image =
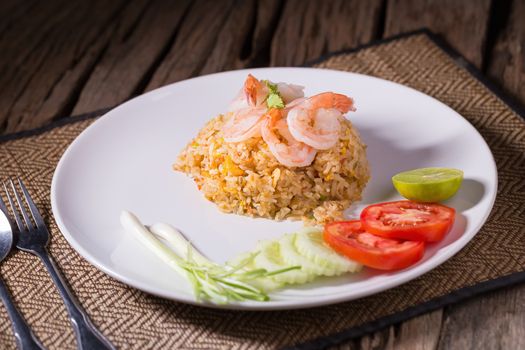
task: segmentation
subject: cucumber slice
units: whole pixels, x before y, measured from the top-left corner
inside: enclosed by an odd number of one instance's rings
[[[250,280],[243,281],[253,286],[266,292],[269,292],[281,288],[284,284],[274,280],[273,278],[258,278]],[[246,252],[240,254],[232,259],[229,260],[226,264],[233,267],[238,265],[246,259],[250,257],[251,253],[250,252]],[[249,271],[255,269],[259,267],[255,267],[253,261],[242,269],[245,271]]]
[[[254,287],[259,289],[265,292],[269,292],[282,288],[284,284],[280,282],[278,282],[271,278],[259,278],[251,280],[244,282],[248,283]]]
[[[250,257],[251,253],[249,252],[244,252],[227,261],[226,264],[227,265],[233,267],[237,266],[238,265],[246,259]],[[253,261],[252,263],[247,265],[244,269],[245,270],[253,269]]]
[[[281,245],[281,249],[282,257],[285,263],[290,266],[294,266],[298,265],[301,266],[301,270],[309,274],[316,276],[332,276],[338,273],[338,272],[331,268],[316,263],[309,259],[305,256],[299,253],[296,247],[295,242],[298,235],[297,232],[293,234],[287,234],[282,237],[279,241]]]
[[[260,241],[256,250],[261,252],[254,258],[254,266],[257,268],[263,268],[269,271],[273,271],[289,267],[289,265],[285,263],[281,254],[281,244],[277,241]],[[292,270],[273,276],[272,279],[277,282],[289,284],[302,284],[312,280],[316,277],[301,270]]]
[[[322,232],[320,229],[313,227],[308,227],[300,230],[296,235],[295,242],[295,246],[298,252],[312,262],[318,265],[328,273],[332,275],[338,275],[347,272],[357,272],[362,269],[362,265],[347,258],[337,253],[326,245],[325,244],[322,237]]]
[[[254,279],[246,282],[265,291],[269,291],[280,288],[285,284],[301,284],[309,282],[320,276],[334,276],[349,272],[359,272],[363,266],[340,255],[324,244],[321,229],[309,227],[301,229],[298,233],[287,234],[278,240],[267,240],[258,242],[255,251],[260,253],[254,258],[252,263],[246,266],[244,270],[265,269],[270,272],[293,266],[301,266],[301,270],[293,270],[281,273],[271,277]],[[249,253],[242,253],[227,264],[234,266],[240,263],[249,256]]]

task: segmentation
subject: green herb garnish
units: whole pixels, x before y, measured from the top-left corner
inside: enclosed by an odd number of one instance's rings
[[[250,264],[257,254],[252,254],[246,259],[234,266],[224,266],[213,263],[206,265],[200,265],[193,260],[189,249],[188,251],[189,255],[184,261],[179,262],[180,266],[187,271],[188,276],[194,290],[197,300],[207,300],[215,303],[222,304],[232,301],[254,300],[259,301],[268,301],[269,297],[264,291],[251,285],[248,281],[260,278],[265,278],[292,270],[300,269],[300,266],[294,266],[270,272],[264,269],[258,269],[246,270],[242,268]]]
[[[265,85],[267,86],[269,90],[269,94],[266,101],[267,106],[269,109],[274,108],[281,109],[285,107],[285,105],[284,101],[279,93],[278,89],[276,84],[274,84],[267,80],[264,80]]]
[[[265,269],[253,269],[248,268],[258,253],[253,253],[235,265],[220,265],[211,261],[194,249],[189,241],[179,232],[173,228],[168,231],[155,229],[156,225],[146,228],[131,212],[123,211],[121,215],[121,222],[127,232],[133,235],[168,265],[189,281],[193,288],[194,293],[197,300],[207,300],[214,303],[223,304],[233,301],[253,300],[260,301],[266,301],[270,299],[263,290],[252,285],[250,281],[262,278],[267,278],[274,275],[302,268],[298,266],[293,266],[269,272]],[[162,242],[158,237],[163,238]],[[163,242],[168,242],[169,246]]]

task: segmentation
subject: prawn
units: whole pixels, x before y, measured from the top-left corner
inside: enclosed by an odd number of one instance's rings
[[[281,164],[290,167],[300,167],[310,165],[313,161],[317,151],[311,147],[303,143],[298,141],[291,135],[286,121],[281,110],[275,109],[271,109],[264,118],[261,125],[261,134],[263,139],[267,144],[270,151]]]
[[[224,136],[225,142],[240,142],[250,138],[260,136],[260,123],[263,116],[266,112],[264,103],[269,92],[267,87],[251,74],[249,74],[246,79],[243,87],[232,102],[228,108],[228,113],[231,113],[231,117],[222,129]]]
[[[264,104],[269,94],[269,89],[265,84],[250,74],[249,74],[246,79],[243,87],[228,107],[228,111],[233,112],[237,110],[249,107],[258,107]],[[283,100],[286,104],[304,96],[304,87],[297,85],[280,82],[275,84]]]
[[[260,136],[261,123],[266,113],[266,107],[253,108],[247,107],[233,112],[229,120],[225,124],[222,129],[224,140],[227,142],[242,142],[252,137],[256,137]]]
[[[262,105],[266,99],[269,93],[267,86],[249,73],[246,79],[242,88],[234,99],[230,104],[228,108],[228,112],[234,112],[238,110],[250,107],[254,108]]]
[[[278,91],[282,98],[285,103],[286,104],[287,104],[297,99],[304,97],[304,86],[297,85],[293,84],[283,83],[285,82],[280,82],[276,84],[277,86]]]
[[[224,138],[226,142],[240,142],[250,138],[260,136],[260,124],[262,120],[262,116],[267,112],[264,103],[268,95],[269,91],[267,86],[249,73],[246,79],[243,87],[236,97],[231,103],[227,111],[233,115],[223,127]],[[282,83],[277,83],[278,89],[282,90],[283,98],[285,102],[292,101],[296,104],[300,97],[304,96],[303,87],[297,85]]]
[[[355,110],[352,99],[344,95],[331,92],[325,92],[303,100],[291,108],[287,115],[287,120],[289,131],[294,138],[318,150],[325,150],[334,146],[337,142],[340,129],[339,117],[343,114]]]

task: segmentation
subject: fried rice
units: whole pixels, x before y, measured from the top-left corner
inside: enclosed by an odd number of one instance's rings
[[[304,167],[289,168],[279,163],[261,137],[255,137],[239,143],[229,143],[224,141],[221,129],[226,119],[225,115],[220,115],[208,122],[195,138],[183,149],[173,166],[174,170],[184,172],[193,178],[199,189],[207,199],[213,202],[224,212],[279,220],[290,219],[319,224],[342,219],[343,211],[353,202],[360,200],[362,192],[370,177],[369,165],[366,156],[366,146],[362,143],[356,130],[347,119],[341,117],[341,128],[338,141],[334,147],[317,153],[312,164]]]

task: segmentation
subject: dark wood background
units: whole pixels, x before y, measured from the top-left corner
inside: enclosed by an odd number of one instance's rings
[[[202,74],[247,67],[300,65],[328,52],[355,47],[379,39],[425,27],[441,35],[450,45],[517,100],[525,105],[525,0],[502,1],[476,0],[328,0],[324,1],[294,0],[219,0],[213,1],[119,0],[74,1],[70,0],[0,0],[0,133],[9,133],[46,125],[54,120],[118,104],[134,96],[166,84]],[[339,349],[479,349],[525,349],[525,286],[518,286],[486,295],[427,314],[343,345]]]

